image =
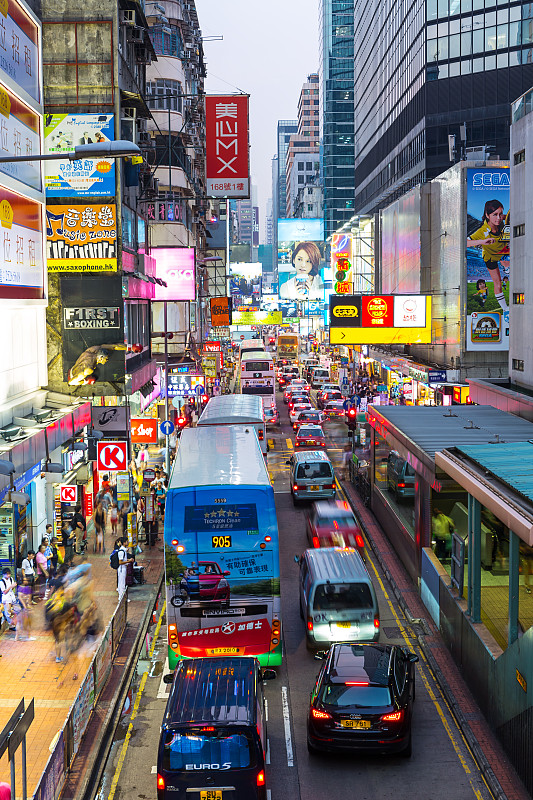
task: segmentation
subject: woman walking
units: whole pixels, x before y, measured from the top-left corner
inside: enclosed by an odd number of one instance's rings
[[[94,512],[93,517],[96,533],[95,548],[95,552],[103,552],[105,555],[105,543],[104,539],[107,516],[102,502],[100,500]]]

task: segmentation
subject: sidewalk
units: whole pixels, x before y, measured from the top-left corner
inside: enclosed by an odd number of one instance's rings
[[[92,660],[94,648],[88,653],[73,654],[66,662],[56,663],[53,635],[44,628],[44,610],[41,603],[34,608],[32,636],[36,636],[35,641],[14,641],[15,633],[5,632],[0,641],[0,729],[4,726],[23,696],[27,703],[35,697],[35,718],[28,731],[27,744],[28,797],[32,796],[50,755],[49,746],[55,736],[62,728]],[[109,557],[114,539],[109,527],[106,536],[106,554],[94,554],[90,543],[87,562],[91,564],[95,600],[98,606],[104,631],[117,605],[116,573],[109,565]],[[143,553],[137,556],[137,562],[144,567],[146,585],[129,587],[128,622],[124,638],[132,627],[138,628],[147,606],[147,589],[160,582],[164,555],[157,545],[151,549],[142,545]],[[6,756],[0,760],[0,781],[10,782],[9,762]],[[22,796],[20,750],[16,754],[17,774],[17,797]],[[75,557],[75,564],[81,563],[80,557]]]
[[[494,796],[500,800],[531,800],[530,796],[482,713],[461,675],[458,667],[442,640],[441,636],[421,598],[371,510],[365,507],[358,493],[350,482],[343,481],[342,485],[363,526],[364,531],[371,544],[373,550],[393,587],[396,598],[408,617],[414,620],[423,619],[427,633],[417,633],[417,638],[447,700]]]

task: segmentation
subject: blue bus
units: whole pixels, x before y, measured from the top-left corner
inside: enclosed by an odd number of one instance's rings
[[[169,665],[173,669],[179,659],[205,656],[246,655],[256,656],[262,666],[279,666],[282,658],[280,605],[279,542],[273,491],[255,429],[250,425],[223,425],[185,429],[181,437],[166,498],[165,519],[165,566],[169,657]]]

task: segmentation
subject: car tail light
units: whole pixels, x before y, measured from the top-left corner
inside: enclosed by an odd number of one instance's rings
[[[298,491],[299,488],[298,485],[293,485],[293,491]]]
[[[406,484],[401,482],[400,481],[397,485],[398,488],[405,488]]]
[[[264,438],[264,433],[262,429],[258,431],[258,438],[261,442]]]
[[[315,708],[311,708],[311,715],[314,719],[321,720],[331,719],[332,718],[330,714],[326,712],[321,711]]]
[[[404,709],[399,710],[382,716],[381,721],[384,722],[402,722],[404,717]]]
[[[309,631],[313,631],[313,621],[311,617],[308,617],[307,622],[307,628]]]
[[[314,536],[312,540],[313,542],[313,547],[315,548],[319,548],[320,546],[320,542],[319,537]]]
[[[366,681],[346,681],[345,684],[347,686],[368,686],[370,682]]]
[[[375,629],[379,629],[380,627],[380,622],[379,617],[376,616],[374,619],[374,625]]]
[[[364,541],[361,535],[357,534],[356,537],[356,543],[357,547],[362,548],[364,548]]]
[[[165,780],[163,776],[159,774],[157,776],[157,789],[163,791],[165,790]]]
[[[265,784],[265,774],[263,770],[261,770],[257,775],[257,785],[258,787],[266,785]]]

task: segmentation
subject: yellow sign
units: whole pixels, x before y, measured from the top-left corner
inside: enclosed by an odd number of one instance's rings
[[[0,0],[0,13],[6,18],[8,14],[9,4],[9,0]]]
[[[14,215],[12,206],[8,200],[5,199],[0,202],[0,218],[1,226],[5,228],[11,229]]]
[[[330,327],[330,344],[354,345],[371,344],[429,344],[432,340],[431,313],[431,296],[426,296],[426,327],[385,327],[381,328],[357,327]]]
[[[0,113],[7,118],[9,118],[11,110],[11,102],[10,98],[8,94],[4,89],[0,87]]]
[[[235,325],[253,324],[258,325],[264,324],[269,325],[277,325],[282,323],[282,311],[273,311],[269,312],[265,311],[245,312],[238,312],[234,311],[232,315],[232,324]]]

